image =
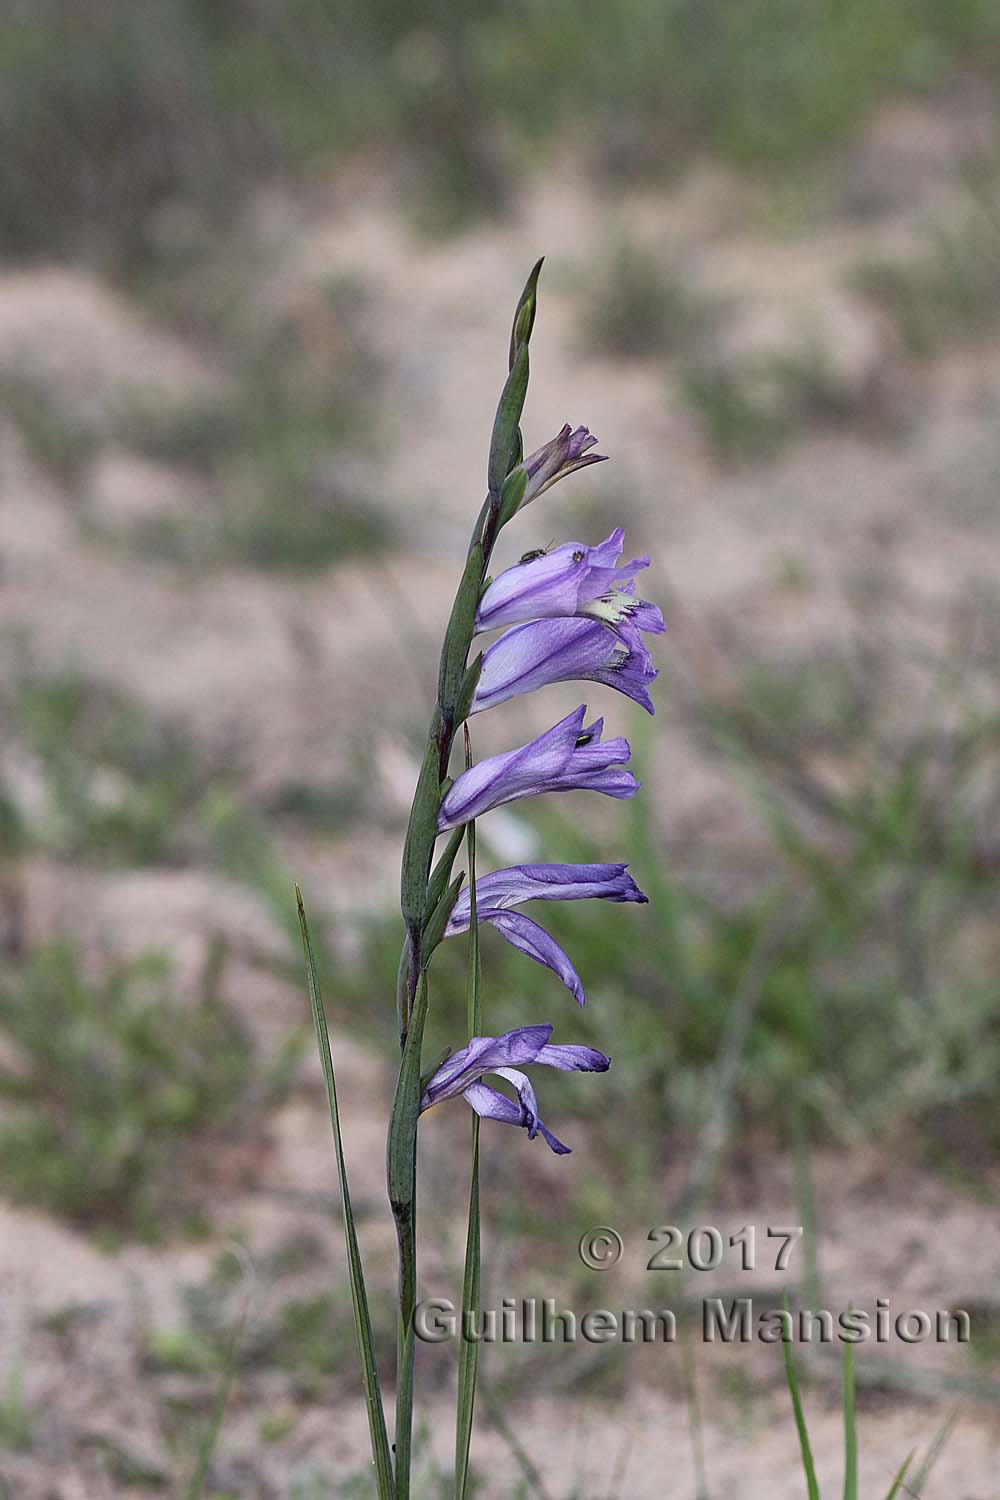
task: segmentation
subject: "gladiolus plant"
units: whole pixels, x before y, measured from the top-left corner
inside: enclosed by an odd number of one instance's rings
[[[603,736],[603,719],[588,723],[584,704],[527,744],[473,763],[468,720],[516,696],[567,680],[593,681],[616,689],[652,713],[649,687],[656,676],[644,635],[665,629],[660,610],[635,595],[635,575],[649,566],[648,557],[621,564],[624,534],[620,528],[595,546],[574,540],[525,552],[520,562],[491,579],[487,570],[499,531],[557,481],[602,459],[587,428],[566,428],[525,459],[519,427],[529,376],[529,343],[535,316],[539,261],[529,277],[514,314],[507,379],[496,412],[487,469],[487,493],[476,522],[441,650],[437,693],[405,838],[401,879],[401,908],[405,932],[397,992],[401,1063],[388,1129],[386,1182],[397,1234],[399,1271],[394,1441],[390,1446],[342,1148],[333,1065],[301,898],[299,904],[311,1003],[328,1090],[346,1228],[350,1276],[379,1500],[406,1500],[410,1493],[417,1268],[416,1151],[420,1115],[434,1105],[461,1097],[472,1109],[470,1195],[462,1312],[477,1310],[480,1284],[479,1126],[482,1119],[521,1127],[561,1156],[570,1150],[542,1121],[528,1067],[591,1073],[604,1072],[611,1061],[596,1049],[553,1038],[552,1022],[531,1020],[501,1035],[483,1034],[478,927],[487,921],[519,952],[553,971],[581,1006],[585,999],[582,980],[554,938],[518,908],[531,901],[598,899],[636,903],[647,901],[623,864],[527,864],[476,876],[476,820],[508,802],[545,793],[589,789],[620,800],[637,795],[627,739]],[[468,933],[467,1036],[429,1073],[421,1048],[430,999],[429,967],[441,942]],[[465,1340],[459,1351],[454,1494],[459,1500],[467,1493],[478,1345]],[[453,775],[452,762],[460,729],[464,744],[463,769]],[[475,653],[476,635],[499,628],[504,633]],[[468,876],[453,873],[461,844],[466,843]]]

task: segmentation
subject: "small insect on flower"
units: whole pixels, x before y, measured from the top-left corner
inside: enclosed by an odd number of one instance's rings
[[[527,564],[545,556],[550,552],[555,545],[554,539],[547,543],[545,547],[530,550],[522,555],[519,560],[519,566]]]

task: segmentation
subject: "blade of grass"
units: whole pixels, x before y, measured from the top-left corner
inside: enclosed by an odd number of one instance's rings
[[[479,1118],[473,1118],[472,1133],[471,1177],[467,1239],[462,1298],[462,1334],[460,1338],[456,1421],[455,1500],[465,1500],[469,1474],[469,1462],[477,1380],[478,1340],[464,1337],[465,1327],[473,1328],[480,1301],[481,1263],[480,1211],[478,1169],[479,1160]]]
[[[814,1307],[824,1305],[818,1256],[818,1232],[816,1202],[812,1172],[809,1132],[801,1098],[795,1096],[789,1105],[789,1128],[792,1140],[795,1176],[800,1216],[803,1227],[803,1250],[805,1261],[805,1270],[803,1280],[803,1296],[805,1305]]]
[[[932,1439],[926,1455],[908,1487],[916,1497],[922,1494],[932,1470],[949,1440],[958,1416],[957,1409],[946,1417]]]
[[[695,1478],[695,1500],[709,1500],[709,1495],[700,1406],[698,1396],[694,1348],[686,1332],[681,1340],[683,1373]]]
[[[820,1494],[813,1461],[806,1423],[801,1401],[797,1377],[791,1352],[791,1339],[782,1339],[782,1346],[786,1378],[792,1402],[795,1423],[798,1435],[804,1472],[806,1477],[808,1500],[820,1500]],[[783,1309],[788,1312],[788,1300],[786,1295],[783,1299]]]
[[[845,1462],[843,1500],[857,1500],[858,1490],[857,1443],[853,1344],[847,1342],[844,1346],[843,1373],[843,1402]]]
[[[523,1477],[538,1500],[553,1500],[544,1482],[542,1475],[508,1423],[498,1401],[492,1394],[486,1384],[479,1388],[480,1397],[488,1421],[501,1440],[505,1444],[521,1471]]]
[[[912,1450],[906,1458],[897,1473],[885,1500],[895,1500],[901,1489],[910,1466],[915,1456],[916,1450]]]
[[[472,1128],[470,1193],[462,1301],[462,1334],[460,1338],[456,1419],[455,1500],[465,1500],[469,1474],[469,1461],[474,1412],[478,1361],[478,1340],[464,1337],[464,1329],[471,1327],[480,1302],[481,1280],[481,1235],[479,1177],[479,1116],[473,1113]],[[474,821],[467,826],[470,903],[470,928],[467,979],[467,1030],[470,1038],[481,1031],[481,969],[476,892],[476,834]],[[467,724],[464,728],[466,767],[472,764],[471,742]]]
[[[244,1267],[246,1288],[241,1307],[234,1323],[224,1354],[220,1383],[210,1417],[200,1442],[191,1481],[186,1493],[188,1500],[202,1500],[209,1466],[216,1447],[230,1396],[250,1308],[252,1291],[252,1266],[245,1251],[241,1246],[237,1254]]]
[[[374,1347],[374,1341],[362,1265],[348,1183],[330,1041],[301,892],[296,884],[295,893],[306,968],[310,1004],[327,1092],[341,1194],[353,1311],[362,1367],[362,1375],[379,1500],[393,1500],[394,1480]]]

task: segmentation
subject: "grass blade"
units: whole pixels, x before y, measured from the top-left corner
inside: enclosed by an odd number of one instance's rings
[[[252,1288],[252,1269],[245,1251],[239,1252],[246,1274],[246,1288],[241,1307],[233,1326],[225,1351],[219,1387],[209,1420],[200,1443],[191,1480],[186,1493],[188,1500],[202,1500],[209,1466],[218,1440],[234,1381],[251,1302]]]
[[[682,1341],[682,1364],[695,1480],[695,1500],[709,1500],[707,1477],[700,1406],[698,1396],[694,1349],[686,1334]]]
[[[858,1461],[855,1401],[854,1356],[853,1345],[849,1342],[844,1345],[843,1379],[844,1454],[845,1458],[843,1500],[858,1500]]]
[[[791,1399],[807,1486],[808,1500],[820,1500],[820,1494],[813,1461],[804,1414],[800,1397],[798,1382],[791,1351],[791,1339],[782,1339],[782,1346],[786,1377]],[[788,1302],[786,1297],[783,1304],[786,1312],[788,1311]]]
[[[915,1448],[907,1456],[897,1473],[885,1500],[895,1500],[903,1485],[907,1473],[916,1453]]]
[[[479,1341],[462,1336],[460,1340],[456,1416],[455,1479],[455,1500],[465,1500],[469,1474],[469,1462],[474,1413]],[[481,1228],[479,1182],[479,1117],[473,1113],[472,1132],[470,1195],[462,1300],[462,1330],[471,1325],[479,1306],[481,1290]],[[470,821],[467,830],[470,900],[470,928],[467,982],[467,1030],[470,1037],[481,1032],[481,971],[476,894],[476,824]],[[465,725],[466,765],[472,762],[471,741]]]
[[[958,1416],[957,1409],[946,1417],[932,1439],[926,1455],[913,1479],[910,1487],[915,1495],[922,1495],[932,1471],[950,1438]]]
[[[824,1304],[817,1248],[819,1241],[815,1192],[813,1180],[809,1133],[801,1098],[796,1097],[790,1102],[789,1123],[793,1149],[795,1177],[800,1215],[803,1226],[803,1250],[805,1261],[802,1295],[806,1306],[818,1307]]]
[[[392,1500],[394,1489],[393,1473],[374,1348],[374,1342],[361,1259],[349,1190],[341,1131],[331,1047],[301,892],[296,884],[295,892],[306,967],[309,998],[328,1098],[341,1193],[353,1311],[362,1367],[362,1375],[379,1500]]]
[[[464,1500],[468,1482],[471,1438],[474,1416],[479,1340],[460,1337],[456,1419],[455,1500]],[[479,1186],[478,1173],[479,1151],[479,1119],[474,1115],[473,1124],[469,1212],[462,1303],[462,1329],[472,1325],[480,1303],[481,1257]]]

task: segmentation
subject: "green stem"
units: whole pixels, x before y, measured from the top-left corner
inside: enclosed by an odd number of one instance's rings
[[[481,1230],[479,1180],[479,1117],[473,1113],[471,1148],[471,1177],[463,1287],[456,1416],[455,1500],[465,1500],[469,1473],[469,1460],[474,1413],[479,1341],[464,1336],[465,1329],[470,1326],[479,1306],[481,1279]],[[467,1031],[470,1038],[480,1033],[482,1025],[481,973],[476,892],[476,832],[474,820],[467,827],[470,903],[470,931],[467,979]],[[470,738],[466,727],[465,736],[467,765],[471,765],[472,759]]]
[[[528,382],[528,346],[535,314],[539,261],[531,272],[517,305],[512,328],[508,375],[494,422],[488,466],[488,493],[472,536],[466,565],[447,626],[439,663],[438,695],[406,835],[401,876],[401,903],[408,943],[396,983],[402,1059],[388,1132],[387,1171],[389,1195],[396,1226],[399,1258],[399,1308],[397,1337],[396,1500],[408,1500],[410,1485],[414,1344],[413,1318],[416,1299],[416,1147],[421,1088],[421,1049],[427,1009],[427,955],[422,950],[438,810],[446,779],[458,720],[467,712],[468,656],[475,636],[476,610],[497,533],[507,517],[500,513],[505,481],[524,453],[519,424]],[[468,1010],[470,1036],[480,1027],[478,930],[475,897],[475,832],[469,824],[471,904]],[[478,1119],[473,1132],[472,1187],[464,1296],[479,1297]],[[475,1372],[473,1353],[463,1461],[461,1399],[456,1473],[462,1471],[460,1494],[465,1492]],[[467,761],[472,755],[466,728]]]
[[[421,1051],[428,1001],[427,971],[420,972],[418,979],[390,1121],[387,1172],[389,1195],[397,1233],[399,1271],[397,1340],[396,1438],[395,1483],[396,1500],[409,1500],[412,1433],[414,1341],[413,1319],[416,1300],[416,1167],[417,1125],[420,1101]]]

